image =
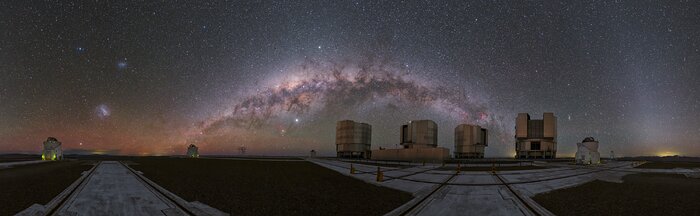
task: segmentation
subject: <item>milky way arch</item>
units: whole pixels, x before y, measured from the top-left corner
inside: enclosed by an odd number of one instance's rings
[[[194,132],[200,139],[203,135],[213,141],[217,136],[219,141],[244,136],[240,133],[246,133],[250,136],[262,136],[259,131],[269,130],[273,132],[284,131],[284,126],[276,126],[283,116],[295,116],[302,115],[329,118],[338,118],[338,113],[361,110],[369,104],[380,101],[385,104],[387,113],[398,107],[411,107],[417,110],[429,110],[440,113],[457,122],[477,124],[487,127],[497,136],[504,135],[500,117],[480,99],[463,88],[453,87],[433,83],[432,80],[412,77],[405,67],[389,64],[384,61],[367,61],[361,62],[345,61],[341,63],[308,60],[285,72],[284,77],[271,80],[272,85],[242,96],[226,109],[224,114],[206,119],[198,124]]]

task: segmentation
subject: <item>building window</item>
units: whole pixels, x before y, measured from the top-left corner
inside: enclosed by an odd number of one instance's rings
[[[540,142],[531,142],[531,150],[540,150],[541,147]]]

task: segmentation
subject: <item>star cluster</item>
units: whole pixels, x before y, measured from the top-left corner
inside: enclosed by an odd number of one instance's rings
[[[479,124],[492,131],[486,156],[512,156],[514,117],[519,112],[529,112],[536,118],[543,112],[554,112],[558,118],[559,150],[564,157],[575,152],[575,143],[590,135],[601,141],[603,155],[612,150],[618,155],[653,155],[659,152],[672,152],[683,155],[700,155],[700,95],[700,8],[693,1],[622,1],[501,2],[449,1],[428,2],[406,1],[342,1],[321,3],[310,1],[231,2],[227,1],[191,2],[12,1],[0,2],[0,96],[0,152],[36,152],[47,136],[60,138],[68,152],[100,152],[143,155],[182,154],[189,143],[197,143],[204,154],[234,154],[244,145],[250,154],[299,155],[314,149],[321,154],[333,155],[335,122],[346,118],[373,124],[373,147],[396,147],[399,126],[407,120],[432,119],[438,123],[440,146],[453,148],[453,128],[460,123]]]

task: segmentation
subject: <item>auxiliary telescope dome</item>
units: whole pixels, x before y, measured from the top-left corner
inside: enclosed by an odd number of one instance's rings
[[[55,137],[48,137],[46,141],[43,142],[42,159],[43,160],[59,160],[63,159],[62,149],[61,145],[62,143],[58,141]]]

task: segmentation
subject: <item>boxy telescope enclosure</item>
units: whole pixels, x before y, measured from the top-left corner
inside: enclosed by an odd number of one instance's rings
[[[515,145],[516,153],[516,158],[556,158],[557,146],[557,133],[556,118],[553,113],[543,113],[543,119],[530,119],[530,115],[526,113],[519,113],[516,119],[515,135],[516,141]]]
[[[409,122],[401,127],[401,137],[400,144],[405,148],[433,148],[437,147],[438,136],[437,132],[438,128],[437,124],[431,120],[415,120]]]
[[[337,157],[352,158],[370,158],[371,150],[371,125],[364,123],[360,123],[348,120],[337,121],[336,130],[336,139]]]
[[[455,127],[455,143],[454,156],[456,159],[463,158],[484,158],[485,147],[488,146],[488,135],[487,130],[476,125],[462,124]]]

